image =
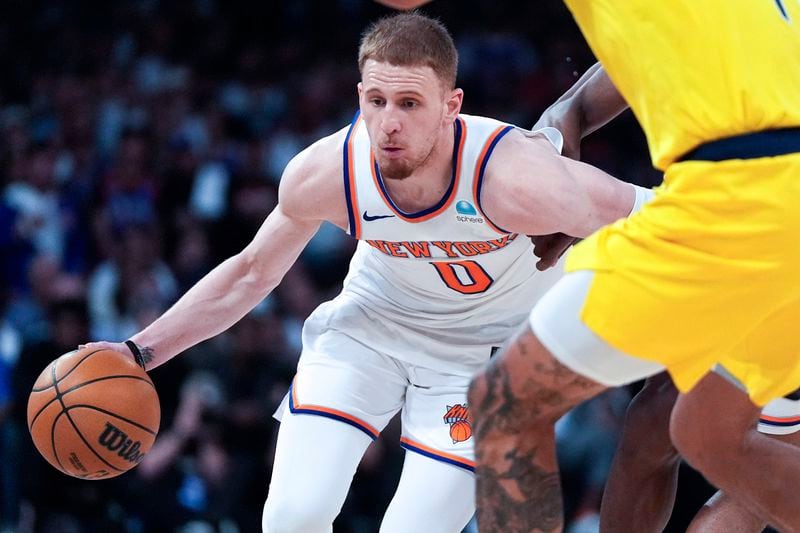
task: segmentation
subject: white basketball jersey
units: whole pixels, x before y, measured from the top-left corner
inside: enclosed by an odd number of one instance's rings
[[[359,240],[341,295],[320,309],[329,325],[377,350],[404,361],[446,371],[472,371],[489,358],[492,346],[500,346],[526,318],[534,303],[562,274],[560,266],[543,273],[536,270],[531,241],[527,236],[512,234],[496,226],[482,211],[480,197],[485,169],[497,142],[514,127],[489,118],[461,115],[456,120],[451,182],[446,194],[433,206],[417,213],[407,213],[398,208],[389,196],[373,156],[366,126],[357,114],[345,140],[343,173],[349,218],[349,233]],[[354,304],[363,309],[347,309]]]

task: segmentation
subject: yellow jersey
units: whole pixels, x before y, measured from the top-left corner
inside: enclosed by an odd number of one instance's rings
[[[647,137],[653,164],[662,170],[699,144],[748,132],[800,126],[800,0],[565,0],[593,51],[635,114]]]

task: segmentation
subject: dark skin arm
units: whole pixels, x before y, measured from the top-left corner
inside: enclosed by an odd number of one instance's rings
[[[582,139],[612,120],[628,107],[626,103],[600,64],[596,63],[585,72],[582,77],[554,103],[546,109],[532,129],[534,130],[548,126],[557,128],[564,137],[563,155],[578,160],[580,159],[580,144]],[[542,271],[554,266],[567,249],[580,239],[561,233],[547,235],[531,236],[534,247],[534,252],[540,259],[537,263],[537,268]]]

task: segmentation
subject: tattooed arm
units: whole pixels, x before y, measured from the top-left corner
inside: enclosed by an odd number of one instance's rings
[[[563,507],[555,449],[554,423],[570,408],[602,391],[602,386],[576,374],[555,360],[527,327],[472,382],[469,392],[469,405],[473,414],[475,429],[477,492],[477,517],[481,531],[517,533],[539,531],[560,531],[563,526]]]

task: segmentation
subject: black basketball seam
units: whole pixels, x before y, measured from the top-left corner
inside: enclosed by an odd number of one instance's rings
[[[112,416],[116,418],[145,431],[155,436],[157,435],[157,431],[153,431],[146,427],[138,423],[128,419],[113,412],[94,406],[86,404],[77,404],[68,406],[65,410],[71,410],[75,408],[86,408],[98,411],[105,414]]]
[[[51,429],[53,436],[53,450],[57,461],[63,472],[65,470],[58,456],[58,452],[55,446],[54,434],[57,420],[61,415],[65,415],[77,434],[87,447],[95,456],[112,469],[120,472],[124,472],[124,470],[119,469],[110,464],[101,456],[97,453],[84,437],[76,425],[67,411],[60,392],[58,388],[58,384],[55,378],[56,374],[56,364],[54,364],[52,369],[53,383],[56,393],[56,397],[59,401],[62,407],[62,411],[55,419]]]
[[[54,397],[43,406],[36,414],[31,421],[29,425],[29,431],[31,431],[35,422],[43,411],[54,402],[56,401],[57,397]]]
[[[32,388],[31,392],[41,392],[45,391],[64,379],[70,374],[81,364],[93,354],[106,350],[100,349],[85,355],[84,358],[79,361],[74,365],[72,369],[59,379],[55,379],[54,383],[40,389]],[[63,355],[68,355],[69,353],[73,353],[78,350],[73,351]]]
[[[114,466],[109,463],[93,449],[93,448],[78,429],[76,425],[69,415],[69,414],[65,409],[54,419],[53,428],[55,428],[58,418],[65,415],[75,431],[87,447],[95,456],[112,469],[121,472],[125,472],[125,471]],[[55,447],[55,441],[54,443],[54,453],[59,464],[63,470],[65,470],[61,462],[58,458],[58,451]]]
[[[56,388],[56,396],[45,404],[36,414],[31,421],[29,425],[29,432],[38,418],[38,417],[48,406],[61,397],[83,386],[96,382],[114,378],[129,378],[144,381],[154,388],[152,382],[137,376],[127,375],[112,375],[83,382],[61,393],[59,391],[55,381],[54,381],[53,385],[48,386],[48,388],[52,386]],[[55,364],[53,367],[53,379],[55,379]],[[64,406],[62,401],[62,408]]]
[[[111,379],[116,379],[127,378],[136,380],[144,382],[148,384],[154,388],[150,380],[142,378],[138,376],[130,375],[126,375],[111,375],[93,379],[88,381],[85,381],[66,390],[60,395],[63,396],[80,388],[87,385],[98,382]]]
[[[52,446],[53,454],[61,470],[63,471],[65,470],[60,460],[58,455],[58,451],[55,444],[55,432],[56,422],[58,418],[63,412],[63,403],[62,406],[62,412],[57,415],[56,416],[52,425],[51,426],[51,442]],[[56,364],[52,364],[51,373],[53,382],[52,386],[55,388],[57,396],[53,400],[58,399],[58,390],[56,382]],[[52,401],[47,403],[48,405],[53,402]],[[37,413],[37,418],[40,413]],[[32,421],[31,425],[32,427],[33,423]]]

